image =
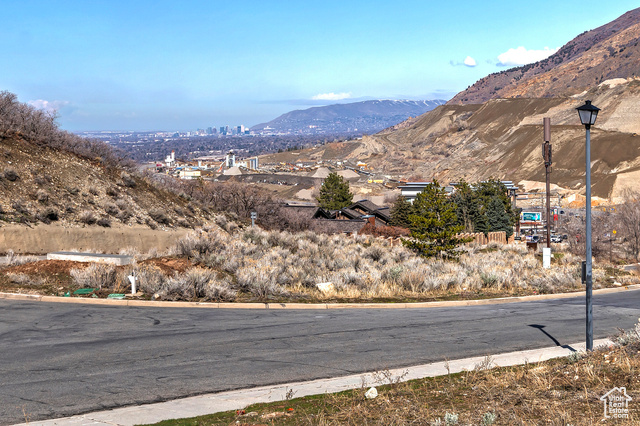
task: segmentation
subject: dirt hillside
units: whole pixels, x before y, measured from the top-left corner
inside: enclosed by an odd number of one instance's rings
[[[144,178],[136,173],[105,165],[67,152],[36,144],[23,138],[0,138],[0,225],[15,223],[31,224],[40,223],[60,223],[66,226],[88,226],[143,225],[148,228],[169,227],[191,228],[201,223],[206,216],[186,200],[153,184],[150,177]]]
[[[606,80],[617,78],[625,79],[640,76],[640,71],[637,66],[640,55],[640,8],[629,11],[610,23],[579,35],[561,48],[558,52],[546,59],[535,63],[513,68],[486,76],[467,89],[459,93],[447,103],[454,104],[483,103],[490,99],[525,97],[533,98],[566,97],[581,93],[594,87]]]

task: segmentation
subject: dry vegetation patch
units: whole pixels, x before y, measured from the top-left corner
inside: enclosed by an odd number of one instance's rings
[[[87,263],[57,260],[45,260],[39,261],[32,259],[28,263],[18,264],[0,269],[0,291],[5,292],[11,292],[46,295],[62,295],[67,292],[71,292],[79,287],[73,280],[70,273],[74,269],[82,269],[89,266]],[[23,256],[23,258],[31,258],[28,256]]]
[[[56,283],[62,280],[78,287],[89,287],[122,293],[131,291],[127,275],[136,275],[142,295],[137,297],[171,300],[210,301],[345,302],[395,302],[470,299],[577,291],[581,289],[579,267],[580,259],[568,253],[556,253],[550,270],[541,268],[542,259],[522,245],[491,245],[466,248],[458,260],[424,259],[400,244],[364,235],[354,237],[318,234],[309,231],[298,233],[267,231],[257,228],[243,228],[221,216],[217,225],[202,228],[177,241],[176,245],[166,254],[131,252],[135,259],[133,264],[123,267],[106,266],[102,267],[72,266],[70,262],[45,261],[7,268],[4,273],[21,273],[39,277],[46,284],[52,275]],[[637,283],[639,277],[612,267],[594,269],[594,288]],[[31,290],[39,286],[28,285]]]
[[[172,275],[177,272],[181,273],[193,266],[192,262],[186,258],[180,258],[165,256],[161,256],[163,257],[152,258],[140,261],[138,265],[145,265],[154,266],[158,268],[166,275]]]
[[[590,353],[575,353],[571,356],[544,362],[504,368],[489,368],[489,362],[479,365],[473,371],[405,382],[384,372],[379,373],[378,396],[373,399],[364,398],[370,383],[357,390],[334,394],[305,397],[269,404],[256,404],[235,412],[222,413],[190,419],[165,421],[160,425],[230,425],[234,424],[255,425],[452,425],[590,425],[601,424],[636,425],[640,423],[640,344],[637,327],[632,331],[617,336],[615,346],[598,348]],[[630,398],[628,419],[609,419],[605,424],[603,402],[600,398],[615,387],[625,387]]]
[[[7,267],[2,271],[5,273],[21,273],[29,275],[34,274],[48,274],[52,275],[59,274],[64,274],[69,275],[72,269],[82,269],[88,267],[88,263],[72,261],[58,260],[40,260],[20,265]]]

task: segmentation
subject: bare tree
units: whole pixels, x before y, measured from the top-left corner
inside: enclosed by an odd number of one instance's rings
[[[610,233],[613,228],[614,216],[608,213],[596,210],[592,211],[592,255],[597,258],[605,255],[609,253]],[[586,255],[585,226],[585,219],[583,215],[578,216],[574,216],[564,220],[561,230],[569,236],[568,241],[570,250],[573,254],[584,256]]]
[[[617,208],[617,217],[622,239],[627,251],[636,261],[640,260],[640,193],[634,190],[626,189],[623,194],[626,201]]]

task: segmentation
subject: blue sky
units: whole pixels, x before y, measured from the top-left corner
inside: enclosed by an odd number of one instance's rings
[[[226,125],[255,125],[294,109],[367,99],[447,99],[486,75],[548,54],[584,31],[603,25],[637,6],[635,1],[588,2],[588,8],[580,8],[581,3],[543,0],[535,2],[495,1],[332,1],[313,2],[266,0],[205,1],[81,0],[0,0],[4,18],[0,42],[0,89],[16,93],[20,100],[42,108],[57,108],[61,127],[71,131],[94,130],[183,130]]]

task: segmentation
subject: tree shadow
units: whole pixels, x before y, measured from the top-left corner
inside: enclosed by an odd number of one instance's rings
[[[573,352],[578,352],[574,348],[569,345],[563,345],[554,337],[546,331],[543,329],[547,326],[543,325],[535,324],[531,324],[527,326],[538,329],[553,341],[556,345],[566,349],[568,349]]]

